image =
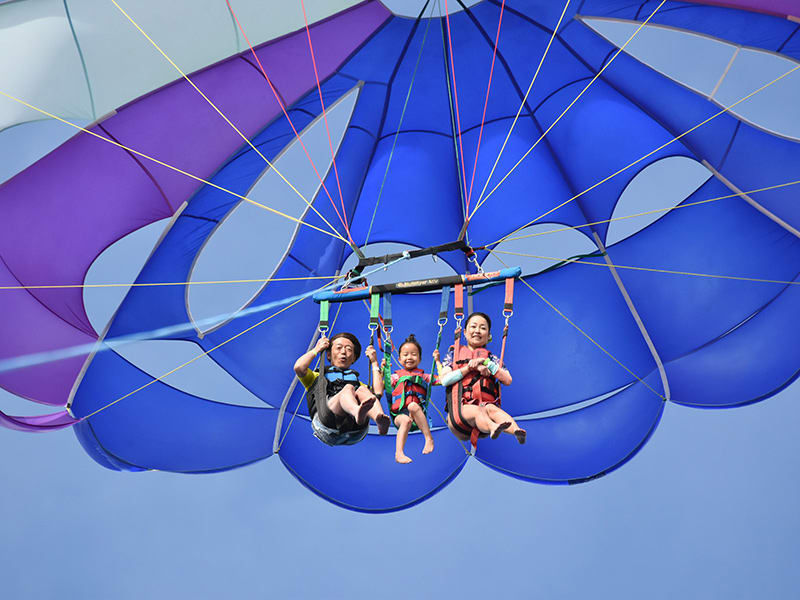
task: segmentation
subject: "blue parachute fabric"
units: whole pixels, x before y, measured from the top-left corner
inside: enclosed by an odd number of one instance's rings
[[[659,395],[663,393],[657,372],[643,379],[649,387],[638,381],[602,402],[563,414],[532,419],[519,419],[519,425],[527,430],[527,443],[520,447],[513,436],[503,435],[493,442],[479,441],[476,456],[483,463],[506,474],[543,483],[576,483],[592,479],[605,474],[625,463],[643,446],[656,427],[663,411],[664,401]]]
[[[650,23],[665,25],[704,34],[740,45],[779,52],[800,60],[800,52],[797,25],[789,20],[769,15],[715,6],[671,1],[666,4],[651,19]],[[624,19],[642,21],[655,10],[659,3],[653,0],[643,3],[632,3],[625,0],[587,0],[579,10],[580,14],[587,16],[608,16]]]
[[[672,211],[640,232],[610,247],[607,251],[612,262],[627,266],[671,270],[679,272],[737,276],[786,281],[794,279],[800,269],[800,240],[760,214],[740,198],[734,197]],[[740,324],[783,291],[785,284],[755,282],[620,269],[619,274],[663,360],[669,361],[689,353]],[[730,194],[726,187],[712,178],[681,204],[687,204]],[[698,313],[703,315],[702,319],[691,318]]]
[[[511,435],[479,442],[476,458],[500,472],[544,484],[586,481],[621,466],[645,444],[659,422],[665,396],[685,405],[715,407],[743,405],[772,395],[797,376],[797,286],[618,269],[618,275],[666,371],[670,394],[662,386],[661,372],[619,285],[605,266],[570,264],[525,280],[554,307],[519,282],[505,359],[515,381],[503,393],[503,406],[528,429],[528,444],[520,447]],[[520,0],[506,2],[485,127],[479,130],[501,2],[492,0],[451,16],[449,35],[445,20],[391,18],[321,86],[326,108],[358,85],[358,100],[336,158],[339,183],[332,168],[321,175],[338,207],[340,183],[354,241],[392,242],[426,247],[455,239],[463,223],[464,179],[469,193],[479,135],[481,145],[470,208],[474,207],[562,9],[561,3]],[[381,512],[409,507],[442,489],[463,468],[468,454],[443,424],[444,390],[434,389],[430,411],[437,445],[434,454],[420,457],[422,435],[412,434],[407,445],[413,465],[394,464],[394,438],[371,435],[351,448],[328,448],[312,436],[302,387],[293,376],[292,362],[308,348],[316,330],[318,307],[307,300],[227,342],[279,309],[233,320],[199,338],[192,331],[174,338],[196,342],[208,355],[263,401],[278,408],[289,395],[280,424],[280,459],[303,484],[327,500],[356,511]],[[494,194],[469,225],[469,240],[476,245],[493,242],[720,112],[718,106],[622,53]],[[280,410],[230,406],[196,398],[158,381],[74,428],[90,455],[109,468],[206,472],[234,467],[270,456]],[[607,250],[614,264],[797,282],[799,239],[737,196],[672,212]],[[723,114],[658,151],[542,219],[573,226],[611,218],[619,196],[638,172],[664,157],[682,156],[705,162],[743,191],[795,180],[800,160],[800,145]],[[617,50],[573,16],[581,14],[643,21],[658,3],[588,0],[571,5],[487,189],[489,193]],[[185,281],[203,244],[240,199],[208,186],[200,187],[142,270],[138,282]],[[653,21],[796,57],[800,47],[795,25],[774,17],[680,2],[667,2]],[[189,321],[183,287],[133,287],[113,320],[110,337]],[[75,396],[76,416],[85,415],[153,380],[112,352],[95,355]],[[300,226],[275,277],[334,275],[351,251],[342,241]],[[428,369],[437,330],[438,294],[394,297],[395,344],[413,331],[423,346],[422,367]],[[244,196],[268,169],[261,158],[244,143],[215,173],[212,182]],[[754,193],[752,198],[784,221],[798,228],[800,213],[790,188]],[[295,137],[282,114],[251,140],[272,161]],[[367,346],[368,308],[356,301],[342,306],[331,332],[352,331]],[[488,349],[500,352],[502,285],[473,295],[474,308],[492,316],[494,339]],[[316,290],[322,283],[308,280],[267,284],[251,302],[252,306]],[[298,132],[321,114],[317,89],[311,89],[288,110]],[[684,204],[733,193],[719,179],[708,180]],[[342,224],[322,189],[313,204],[338,229]],[[606,240],[606,223],[580,229],[590,239]],[[456,85],[462,144],[454,142]],[[459,253],[446,258],[459,273],[468,267]],[[453,38],[456,78],[450,77],[449,37]],[[363,355],[354,366],[366,381],[369,370]],[[443,336],[442,354],[452,342],[452,319]],[[307,211],[305,222],[327,229],[320,217]],[[605,257],[583,259],[605,265]]]
[[[342,507],[361,512],[386,512],[408,508],[426,499],[442,489],[461,471],[469,455],[465,447],[446,429],[434,430],[435,451],[428,455],[421,455],[424,440],[421,434],[410,434],[405,452],[414,459],[410,465],[398,465],[394,459],[395,438],[391,436],[383,437],[371,433],[361,442],[352,446],[330,448],[311,436],[308,420],[290,427],[279,452],[279,457],[294,476],[314,493]]]
[[[156,469],[180,472],[208,472],[232,468],[271,456],[277,409],[233,406],[203,399],[181,392],[160,382],[156,382],[94,415],[88,421],[89,427],[76,432],[79,437],[94,436],[100,448],[115,462],[123,462],[142,469]],[[83,417],[110,404],[142,386],[152,383],[153,379],[111,351],[96,355],[82,382],[73,408],[76,417]]]
[[[626,385],[637,377],[643,377],[655,368],[655,363],[617,286],[606,269],[573,264],[530,279],[530,283],[545,301],[522,284],[516,284],[515,304],[526,308],[515,313],[510,323],[510,333],[506,351],[506,361],[513,377],[513,385],[505,391],[504,406],[513,414],[525,414],[549,410],[589,400]],[[494,288],[480,293],[480,303],[475,307],[490,308],[495,337],[500,335],[502,321],[496,313],[502,305],[502,288]],[[555,307],[568,319],[579,326],[583,333],[549,306],[545,300]],[[586,336],[596,341],[602,348],[590,341]],[[489,343],[489,349],[500,350]],[[610,358],[606,352],[610,353],[619,363]]]
[[[793,278],[794,285],[787,285],[776,298],[735,328],[690,354],[672,361],[666,367],[674,402],[700,407],[713,408],[739,406],[758,401],[775,394],[795,380],[798,376],[797,341],[800,330],[800,322],[795,316],[800,288],[797,278]],[[760,375],[756,378],[750,376],[754,371]]]

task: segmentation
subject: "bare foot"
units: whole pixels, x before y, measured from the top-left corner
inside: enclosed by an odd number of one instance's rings
[[[356,422],[360,425],[364,423],[367,418],[367,414],[372,407],[376,403],[376,399],[377,398],[373,397],[366,400],[359,405],[358,413],[356,417]]]
[[[388,416],[384,414],[379,414],[375,419],[378,429],[379,435],[387,435],[390,424],[390,420]]]
[[[497,438],[501,432],[507,429],[511,426],[511,422],[506,422],[497,425],[497,426],[494,430],[490,432],[491,439],[497,439]]]
[[[407,456],[403,453],[396,453],[395,458],[396,462],[402,464],[408,464],[412,462],[412,459]]]
[[[516,437],[519,444],[525,444],[526,440],[526,430],[519,428],[513,433]]]
[[[434,448],[434,442],[433,438],[429,438],[431,439],[426,439],[424,447],[422,453],[425,454],[429,454],[433,452]]]

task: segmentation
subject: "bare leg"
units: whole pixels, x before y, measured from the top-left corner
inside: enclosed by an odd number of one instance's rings
[[[383,411],[381,404],[366,386],[361,386],[356,392],[357,397],[363,406],[372,400],[366,413],[366,415],[376,423],[380,435],[387,435],[391,422],[389,418]]]
[[[490,417],[485,407],[465,404],[461,408],[463,417],[467,424],[476,428],[482,433],[489,434],[492,439],[496,439],[500,432],[510,427],[511,423],[507,421],[503,422],[497,422]]]
[[[396,438],[396,444],[395,461],[401,464],[407,464],[413,461],[403,452],[412,423],[411,417],[404,415],[398,415],[395,420],[395,424],[398,428],[398,432]]]
[[[428,454],[432,452],[434,448],[434,441],[431,434],[429,424],[426,415],[418,403],[410,403],[408,408],[411,419],[417,424],[425,439],[425,444],[422,453],[424,454]]]
[[[486,411],[491,419],[496,422],[509,422],[510,426],[504,431],[515,436],[520,444],[524,444],[526,440],[526,431],[518,426],[515,420],[511,416],[496,405],[489,404],[485,406]]]
[[[346,414],[352,415],[357,424],[363,424],[367,417],[368,412],[372,407],[377,399],[373,396],[369,395],[369,397],[363,401],[359,402],[356,397],[356,393],[352,385],[346,385],[341,391],[327,400],[328,406],[335,415],[342,416]]]

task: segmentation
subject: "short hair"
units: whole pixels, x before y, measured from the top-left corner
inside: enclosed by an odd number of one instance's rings
[[[354,347],[354,355],[355,359],[359,358],[361,354],[361,345],[359,341],[354,334],[347,332],[341,332],[336,334],[330,338],[330,344],[326,352],[326,353],[330,361],[330,352],[334,341],[340,338],[344,338],[352,342]]]
[[[464,325],[465,329],[469,321],[474,317],[481,317],[485,319],[487,323],[489,330],[491,330],[491,319],[486,313],[480,312],[472,312],[467,318]]]

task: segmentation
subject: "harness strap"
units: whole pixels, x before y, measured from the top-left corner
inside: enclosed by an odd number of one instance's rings
[[[480,432],[476,427],[471,427],[466,423],[462,413],[462,399],[464,395],[464,385],[463,378],[457,382],[455,389],[456,394],[452,394],[453,389],[451,387],[450,402],[450,409],[451,420],[455,428],[463,434],[469,436],[474,450],[477,445],[477,440]],[[455,332],[453,364],[453,368],[459,368],[457,362],[460,354],[461,326],[460,328],[459,310],[463,318],[463,286],[457,286],[454,287],[462,289],[456,291],[456,317],[458,325]]]

